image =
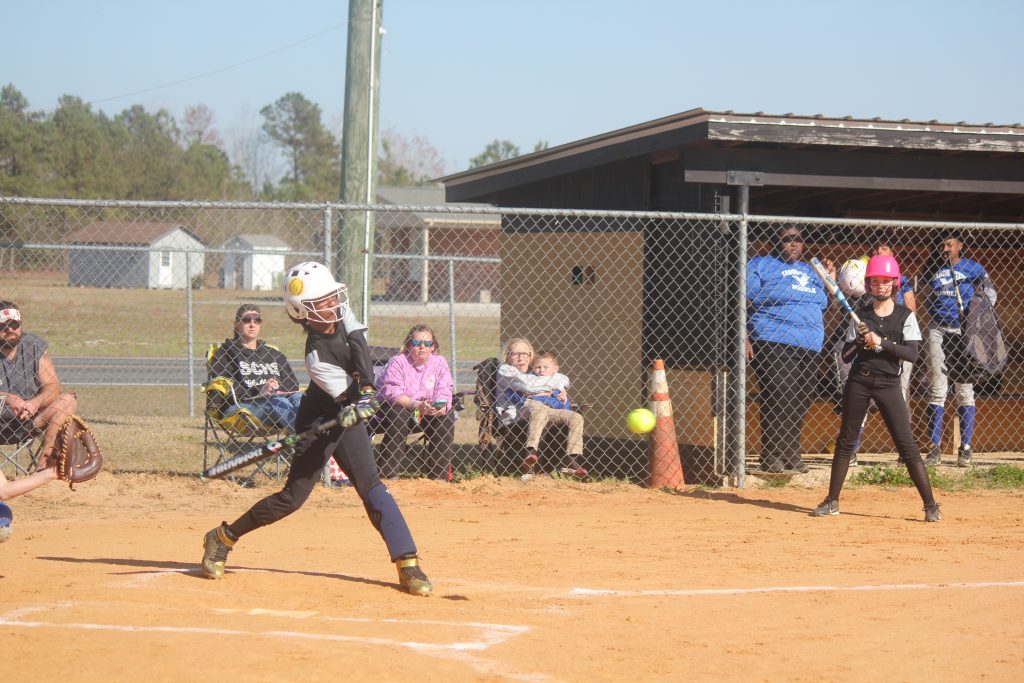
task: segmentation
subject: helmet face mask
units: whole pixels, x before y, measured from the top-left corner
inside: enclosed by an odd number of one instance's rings
[[[310,261],[298,264],[287,272],[285,283],[284,302],[289,316],[296,320],[306,320],[323,323],[332,323],[341,320],[347,311],[349,302],[346,285],[336,282],[328,268],[320,263]],[[331,299],[336,299],[336,303],[325,306]]]
[[[337,322],[343,318],[348,307],[349,300],[346,286],[342,285],[337,289],[317,299],[305,299],[301,301],[305,312],[305,319],[316,322],[327,323]],[[325,306],[333,297],[336,301],[332,306]]]

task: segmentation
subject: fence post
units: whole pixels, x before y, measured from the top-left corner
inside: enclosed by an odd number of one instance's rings
[[[746,394],[747,376],[746,345],[747,341],[746,286],[749,191],[749,185],[743,183],[739,188],[739,199],[741,218],[738,224],[737,246],[738,256],[737,260],[738,268],[736,306],[736,333],[739,341],[737,345],[734,397],[736,404],[734,425],[735,461],[737,485],[740,489],[745,487],[746,430]]]
[[[333,206],[327,205],[324,210],[323,215],[323,263],[330,268],[332,264],[331,256],[332,244],[332,232]]]
[[[186,278],[186,305],[187,335],[186,353],[188,380],[188,414],[190,418],[195,416],[194,401],[195,374],[193,364],[193,308],[191,262],[192,250],[186,250],[185,255],[186,266],[185,270]]]
[[[450,362],[454,380],[453,384],[456,390],[458,381],[457,377],[456,356],[456,327],[455,323],[456,309],[454,274],[454,259],[448,259],[449,312],[450,352]]]
[[[429,294],[430,266],[429,255],[430,257],[430,247],[429,243],[430,239],[429,221],[422,227],[422,253],[421,276],[421,302],[425,307],[429,302],[430,298]]]

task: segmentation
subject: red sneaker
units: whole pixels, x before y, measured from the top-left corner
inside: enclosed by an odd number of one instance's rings
[[[579,478],[585,478],[588,474],[588,470],[577,463],[575,460],[571,460],[568,465],[563,466],[559,468],[559,473],[566,476],[573,476]]]
[[[521,468],[524,474],[531,474],[539,459],[539,454],[535,451],[529,451],[522,463]]]

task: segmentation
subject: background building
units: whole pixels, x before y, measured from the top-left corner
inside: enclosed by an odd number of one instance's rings
[[[262,234],[239,234],[232,237],[223,244],[223,249],[228,250],[224,257],[222,269],[222,279],[223,287],[229,289],[236,288],[258,290],[278,290],[282,288],[287,254],[289,250],[288,244],[281,239],[272,235]]]
[[[71,246],[68,252],[68,269],[69,285],[76,286],[134,288],[161,288],[184,289],[192,278],[201,277],[204,267],[204,254],[198,253],[187,256],[185,252],[202,250],[206,246],[196,235],[183,225],[173,223],[135,222],[94,222],[68,235],[65,242]]]

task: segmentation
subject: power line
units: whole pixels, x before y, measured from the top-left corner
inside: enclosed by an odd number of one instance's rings
[[[347,25],[347,20],[311,35],[270,51],[230,65],[197,75],[132,92],[91,101],[87,104],[93,105],[151,92],[197,80],[221,73],[259,60],[292,48]]]

